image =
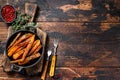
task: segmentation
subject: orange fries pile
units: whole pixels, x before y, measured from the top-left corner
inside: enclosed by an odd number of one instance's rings
[[[36,58],[40,57],[40,55],[39,51],[42,47],[40,39],[35,39],[35,35],[31,33],[27,33],[23,35],[20,34],[22,33],[18,33],[17,35],[10,44],[7,49],[8,49],[8,56],[13,58],[13,60],[9,62],[12,64],[17,63],[19,64],[17,65],[24,65],[28,63],[32,60]]]

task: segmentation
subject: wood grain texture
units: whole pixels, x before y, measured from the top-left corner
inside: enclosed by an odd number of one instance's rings
[[[102,23],[102,25],[98,23],[84,23],[60,22],[39,22],[39,24],[40,28],[46,32],[47,32],[48,36],[48,46],[51,47],[53,46],[52,40],[57,37],[60,41],[58,50],[57,55],[57,66],[74,66],[78,67],[85,66],[108,67],[120,67],[119,63],[120,41],[120,24],[108,23]],[[5,41],[6,38],[1,38],[1,40]],[[109,25],[109,29],[107,26],[107,28],[103,25]],[[4,36],[7,32],[7,30],[4,31]],[[2,22],[1,24],[3,24]],[[102,26],[102,30],[101,28]]]
[[[89,64],[95,60],[100,58],[103,57],[101,61],[101,58],[97,63],[99,64],[94,65],[92,64],[92,66],[111,66],[119,66],[119,58],[115,58],[115,55],[118,55],[119,57],[120,46],[119,48],[120,38],[119,40],[120,34],[119,36],[120,32],[119,24],[114,24],[104,23],[104,25],[109,25],[109,28],[107,28],[103,26],[96,23],[87,23],[89,24],[84,26],[83,27],[84,23],[70,23],[64,22],[60,23],[56,22],[56,23],[49,22],[47,23],[40,23],[40,27],[47,32],[50,39],[52,41],[51,39],[58,37],[60,40],[60,42],[57,55],[59,55],[57,65],[60,66],[85,66],[89,65]],[[101,30],[100,27],[104,28],[104,30]],[[52,45],[52,42],[49,42],[51,43],[48,45]],[[110,61],[114,61],[112,62]],[[99,26],[96,26],[97,25]],[[113,25],[115,26],[112,26]],[[115,61],[115,64],[114,62]]]
[[[31,0],[33,1],[29,0],[8,0],[8,3],[15,6],[16,10],[23,12],[24,12],[25,2],[35,3],[39,6],[38,7],[36,18],[36,21],[70,21],[75,22],[73,21],[78,22],[119,22],[120,20],[120,11],[117,7],[116,5],[116,1],[112,0],[84,0],[86,1],[82,0],[49,0],[51,1],[47,0]],[[1,4],[4,5],[6,4],[5,0],[1,0]]]
[[[63,1],[59,0],[59,1],[54,0],[50,1],[49,0],[43,1],[45,0],[39,0],[41,1],[36,1],[36,2],[38,5],[40,9],[39,13],[38,11],[38,16],[36,17],[38,17],[37,21],[82,21],[80,22],[84,21],[97,22],[103,21],[106,22],[110,21],[111,22],[115,22],[113,21],[118,22],[119,20],[120,19],[116,19],[119,18],[119,13],[116,11],[120,11],[115,8],[113,8],[114,6],[114,1],[110,0],[107,1],[103,0],[84,0],[86,1],[82,0],[61,0]],[[108,18],[109,15],[109,20]]]
[[[120,76],[119,77],[120,72],[120,68],[102,68],[86,67],[82,68],[84,67],[70,67],[72,68],[66,67],[57,67],[56,69],[55,76],[51,78],[47,75],[47,79],[45,80],[60,80],[58,79],[63,80],[119,80]],[[2,71],[2,68],[0,68],[0,73],[1,71],[0,76],[1,74],[0,79],[1,80],[14,80],[12,79],[19,80],[27,80],[25,79],[29,80],[27,79],[32,80],[40,80],[40,79],[39,75],[35,76],[32,76],[30,77],[26,75],[23,75],[15,73],[14,72],[6,74],[6,73]]]
[[[57,61],[55,75],[52,79],[47,74],[47,79],[45,80],[119,80],[120,78],[119,73],[120,75],[120,54],[119,56],[120,48],[120,13],[119,0],[8,0],[8,4],[14,5],[17,11],[25,12],[24,7],[26,2],[32,3],[36,3],[38,6],[37,14],[35,18],[35,22],[36,20],[39,24],[39,27],[43,30],[47,32],[48,35],[47,48],[53,46],[52,41],[55,37],[59,38],[60,41],[58,50],[57,51]],[[14,80],[12,79],[21,80],[38,80],[40,79],[40,75],[35,76],[33,77],[29,77],[26,75],[19,74],[15,73],[11,72],[13,73],[8,74],[3,71],[2,67],[0,67],[0,80]],[[7,36],[7,28],[5,24],[6,23],[0,22],[0,63],[2,62],[1,61]],[[0,3],[0,8],[7,3],[7,0],[1,0]],[[1,16],[0,17],[0,21],[2,21]]]
[[[0,41],[5,42],[6,42],[7,34],[7,30],[8,32],[7,28],[8,29],[6,24],[2,22],[0,22]]]
[[[119,36],[120,38],[119,31],[120,33],[119,23],[102,23],[100,26],[100,23],[86,23],[58,22],[39,22],[39,25],[41,29],[47,32],[48,36],[48,45],[46,46],[52,46],[52,39],[55,39],[53,38],[58,37],[60,40],[60,42],[57,54],[57,70],[55,78],[59,78],[63,80],[80,79],[103,79],[107,80],[114,79],[119,79],[119,76],[116,76],[117,73],[117,75],[120,73],[116,72],[114,75],[110,73],[112,72],[110,71],[117,71],[120,65],[119,64],[119,54],[120,50],[119,43]],[[2,71],[2,67],[0,71],[1,73],[1,79],[8,79],[5,77],[12,77],[9,79],[29,79],[29,77],[27,78],[26,76],[20,75],[15,73],[11,75],[9,75]],[[7,35],[7,28],[3,22],[0,23],[0,24],[5,26],[0,28],[2,32],[0,33],[4,32],[4,34],[0,35],[0,36],[5,35]],[[89,69],[88,68],[91,67],[94,67],[91,69],[92,71],[97,70],[96,75],[89,75],[90,73],[92,74],[92,72],[88,73]],[[2,41],[4,43],[7,37],[3,38],[0,38]],[[2,59],[2,55],[4,48],[5,47],[1,47],[3,48],[0,59]],[[36,78],[31,78],[31,80],[34,79],[38,79],[40,78],[36,76]],[[48,75],[48,80],[52,80]],[[84,69],[87,65],[89,67]],[[102,68],[102,70],[99,70],[99,68]],[[106,72],[106,68],[110,68],[107,70]],[[104,72],[106,73],[102,74],[100,74]],[[2,46],[6,44],[1,45]],[[107,27],[104,26],[106,25]],[[85,73],[80,73],[83,72]]]

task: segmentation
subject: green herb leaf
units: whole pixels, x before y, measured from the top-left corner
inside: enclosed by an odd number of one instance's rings
[[[36,23],[33,22],[29,23],[29,19],[33,18],[31,16],[26,14],[22,14],[19,12],[17,12],[17,17],[13,23],[11,25],[14,31],[21,30],[27,29],[25,28],[28,26],[34,26],[32,27],[36,26]]]

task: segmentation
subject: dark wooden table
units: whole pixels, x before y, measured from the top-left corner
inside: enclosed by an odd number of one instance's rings
[[[35,18],[35,22],[39,23],[39,27],[43,30],[47,32],[49,40],[50,40],[56,36],[60,39],[60,41],[57,53],[57,60],[55,76],[54,78],[49,78],[51,77],[47,76],[47,80],[119,80],[120,78],[120,25],[120,9],[119,5],[120,1],[118,0],[8,0],[8,3],[9,3],[15,6],[16,10],[18,10],[22,12],[24,12],[24,6],[26,2],[32,3],[36,3],[38,6],[37,14]],[[20,80],[39,80],[41,76],[37,75],[39,76],[30,77],[16,73],[12,73],[8,74],[3,71],[2,67],[0,67],[0,80],[15,80],[13,79]],[[7,36],[8,29],[7,25],[3,22],[1,18],[0,19],[0,50],[0,62],[2,61],[2,57]],[[6,4],[7,0],[0,0],[0,7]],[[52,43],[49,43],[48,46],[52,45]]]

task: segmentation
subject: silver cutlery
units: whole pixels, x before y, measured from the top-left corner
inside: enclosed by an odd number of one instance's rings
[[[51,50],[48,50],[47,55],[47,61],[46,61],[44,69],[42,74],[41,77],[42,80],[45,80],[47,69],[49,61],[49,58],[52,52]]]

